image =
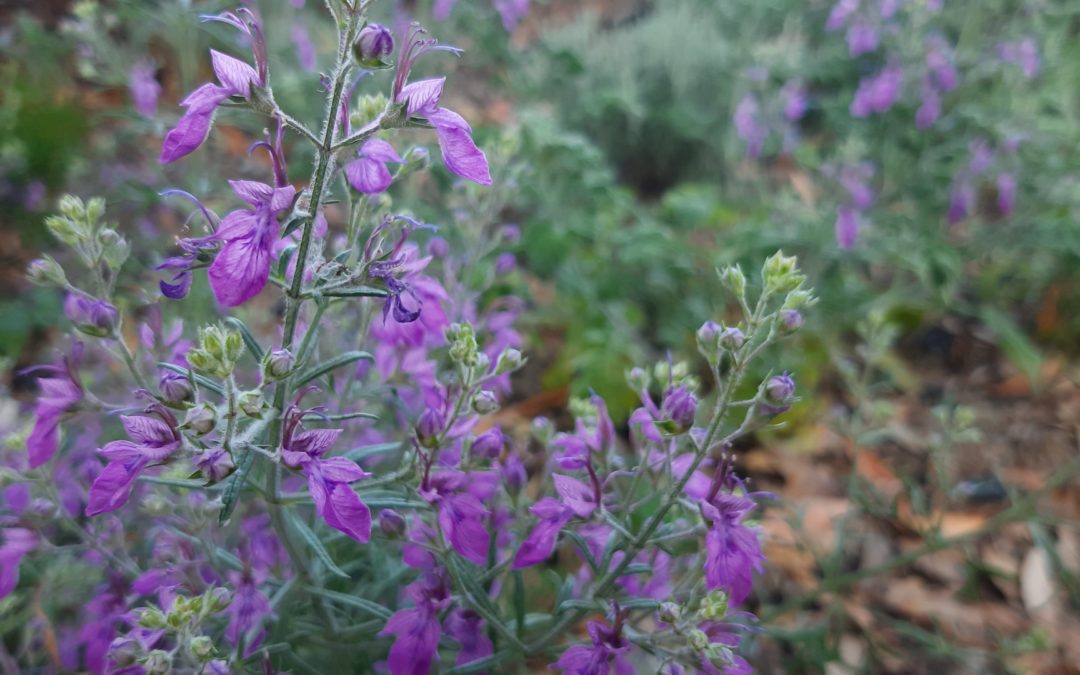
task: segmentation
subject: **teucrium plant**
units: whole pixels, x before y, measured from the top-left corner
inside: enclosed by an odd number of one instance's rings
[[[73,535],[88,561],[106,570],[73,635],[75,668],[112,672],[235,672],[310,662],[348,671],[371,669],[382,659],[391,673],[513,671],[526,659],[545,658],[567,673],[747,670],[737,646],[750,615],[736,608],[746,603],[764,559],[752,517],[759,497],[736,473],[731,443],[767,424],[796,400],[794,380],[786,372],[746,384],[749,365],[777,340],[798,330],[813,299],[793,258],[775,254],[752,283],[737,266],[718,271],[743,317],[737,324],[705,323],[695,336],[705,365],[669,360],[627,374],[642,403],[631,418],[629,442],[620,439],[600,397],[571,402],[575,428],[558,434],[546,419],[533,422],[535,454],[492,422],[513,373],[525,363],[514,322],[522,303],[511,296],[487,300],[495,278],[514,274],[514,259],[478,242],[519,237],[516,227],[491,222],[491,204],[459,220],[474,248],[461,255],[442,237],[431,238],[425,256],[413,239],[432,229],[382,195],[393,183],[428,166],[422,147],[398,153],[404,129],[434,129],[446,169],[481,186],[492,183],[488,162],[463,118],[440,104],[445,78],[409,81],[414,62],[425,52],[448,51],[414,24],[396,47],[388,29],[367,20],[368,1],[326,3],[338,31],[337,62],[322,82],[328,96],[319,133],[277,106],[259,16],[248,7],[209,18],[238,28],[251,44],[254,65],[217,51],[210,53],[217,82],[202,85],[182,102],[185,111],[165,139],[160,160],[169,164],[196,150],[208,136],[217,107],[228,104],[265,117],[273,131],[255,146],[269,153],[273,172],[268,181],[230,180],[231,192],[246,205],[220,218],[195,195],[172,191],[194,202],[207,232],[178,241],[179,252],[159,265],[164,306],[142,307],[139,331],[123,331],[120,306],[131,319],[136,300],[118,295],[116,282],[129,245],[102,222],[105,202],[66,197],[46,225],[88,268],[72,281],[57,261],[45,257],[30,268],[35,281],[67,290],[66,315],[88,342],[75,342],[62,366],[44,367],[34,425],[25,440],[30,460],[12,470],[48,505],[4,515],[0,552],[5,596],[15,588],[24,555],[53,556],[59,540]],[[182,324],[162,319],[204,269],[220,306],[246,308],[201,328],[187,342]],[[295,139],[314,148],[314,172],[304,188],[289,183],[285,164]],[[256,333],[244,321],[270,293],[284,298],[280,326]],[[354,92],[358,69],[394,69],[388,96]],[[113,355],[127,369],[127,384],[99,399],[91,390],[116,375],[86,354]],[[102,411],[108,442],[64,421]],[[343,236],[330,231],[326,205],[343,202]],[[459,274],[479,264],[488,274]]]

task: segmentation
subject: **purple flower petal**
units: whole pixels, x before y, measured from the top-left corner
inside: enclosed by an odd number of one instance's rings
[[[191,153],[203,143],[208,135],[214,112],[217,106],[229,96],[229,91],[225,88],[208,83],[203,85],[185,99],[181,104],[187,108],[175,127],[165,136],[159,160],[161,164],[167,164],[177,160]]]
[[[211,59],[213,68],[221,84],[233,95],[238,95],[248,99],[252,85],[258,83],[258,75],[253,67],[240,60],[215,50],[210,49]]]
[[[249,300],[260,292],[266,284],[269,274],[271,252],[254,233],[250,236],[227,242],[218,255],[208,271],[210,283],[216,297],[221,304],[228,307],[237,306]]]
[[[440,108],[427,114],[427,119],[435,126],[444,163],[452,173],[482,185],[492,185],[492,180],[486,156],[476,145],[471,136],[471,129],[465,120],[456,113],[444,108]]]
[[[397,98],[397,102],[406,104],[406,111],[409,116],[415,115],[425,117],[436,111],[442,93],[446,77],[429,79],[410,83],[402,88]]]
[[[85,511],[86,516],[91,517],[101,513],[113,511],[123,506],[128,500],[135,481],[145,464],[145,460],[135,460],[130,462],[118,461],[109,463],[105,468],[95,479],[89,491],[89,499]]]

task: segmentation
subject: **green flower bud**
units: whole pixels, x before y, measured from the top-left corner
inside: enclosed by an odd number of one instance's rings
[[[699,629],[691,629],[687,634],[688,644],[695,652],[702,653],[709,649],[710,643],[708,635]]]
[[[507,348],[500,354],[496,363],[495,374],[498,375],[514,372],[521,368],[525,361],[520,351],[513,348]]]
[[[292,370],[295,363],[295,359],[290,351],[282,349],[268,352],[264,358],[262,366],[262,370],[265,380],[274,381],[287,377]]]
[[[215,361],[207,352],[200,349],[192,349],[187,353],[186,358],[188,362],[195,371],[206,372],[210,372],[216,369],[216,365]]]
[[[255,418],[260,418],[262,414],[268,407],[266,402],[261,392],[257,390],[248,390],[240,393],[237,400],[238,407],[247,416]]]
[[[190,649],[192,656],[201,661],[207,660],[213,656],[215,652],[213,641],[209,636],[201,635],[193,638],[190,643]]]
[[[102,246],[103,258],[107,266],[114,271],[118,270],[128,258],[130,253],[130,246],[128,242],[114,230],[107,228],[101,231],[98,236],[100,242]]]
[[[204,402],[188,410],[182,427],[189,429],[198,436],[203,436],[211,432],[216,427],[217,417],[216,409],[209,404]]]
[[[640,367],[635,367],[626,372],[626,380],[629,387],[636,392],[642,391],[648,388],[651,380],[648,372],[644,369]]]
[[[245,348],[242,336],[238,331],[230,331],[226,334],[224,343],[225,349],[225,359],[226,363],[234,364],[239,361],[243,354]]]
[[[46,227],[54,237],[63,243],[69,246],[76,246],[86,238],[85,228],[78,224],[78,221],[68,218],[60,216],[50,216],[45,219]]]
[[[142,609],[138,619],[138,624],[146,629],[157,630],[162,629],[166,627],[166,615],[159,609],[155,607]]]
[[[63,215],[69,219],[79,221],[83,220],[85,217],[86,208],[82,200],[77,196],[66,194],[60,198],[58,205],[58,209]]]
[[[93,226],[104,216],[106,209],[106,203],[104,199],[100,197],[94,197],[87,202],[85,210],[85,219],[88,225]]]
[[[207,592],[210,601],[208,608],[211,614],[219,613],[228,608],[232,600],[231,594],[226,588],[216,587]]]
[[[170,672],[172,665],[172,657],[170,653],[164,650],[157,649],[148,653],[142,664],[147,673],[152,674],[162,674]]]
[[[721,281],[726,288],[734,295],[738,298],[744,298],[746,290],[746,278],[738,264],[733,266],[729,266],[718,272]]]
[[[797,259],[792,256],[784,256],[781,250],[767,259],[763,265],[761,274],[766,291],[773,293],[787,293],[800,287],[806,278],[798,272]]]
[[[720,621],[727,615],[729,603],[727,594],[719,590],[715,590],[706,595],[699,610],[700,616],[704,619],[714,621]]]

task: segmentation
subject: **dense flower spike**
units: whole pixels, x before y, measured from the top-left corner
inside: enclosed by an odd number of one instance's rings
[[[426,33],[418,24],[413,24],[402,40],[392,92],[392,99],[397,103],[405,105],[405,115],[427,120],[435,128],[445,165],[452,173],[482,185],[490,185],[492,181],[486,156],[473,142],[471,128],[465,120],[455,112],[439,106],[446,78],[439,78],[407,83],[409,75],[416,60],[426,52],[438,50],[460,53],[457,49],[439,45],[436,40],[425,37]]]

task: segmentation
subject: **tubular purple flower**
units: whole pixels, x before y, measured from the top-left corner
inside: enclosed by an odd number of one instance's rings
[[[857,240],[860,228],[860,217],[858,212],[854,208],[847,206],[841,206],[838,209],[835,227],[835,235],[838,246],[842,249],[849,249],[853,247]]]
[[[38,541],[36,536],[29,530],[22,528],[5,528],[0,530],[0,600],[12,592],[18,584],[20,563],[23,557],[37,546]]]
[[[440,580],[430,580],[421,579],[406,589],[415,602],[414,608],[399,610],[391,617],[379,635],[396,637],[391,647],[387,662],[391,675],[428,675],[431,665],[437,654],[438,643],[442,633],[439,617],[439,612],[446,607],[449,601],[444,583]]]
[[[591,621],[585,625],[593,645],[574,645],[567,649],[556,662],[548,667],[559,669],[567,675],[605,675],[610,672],[610,667],[613,660],[617,675],[623,675],[636,672],[634,666],[625,658],[632,644],[621,636],[621,631],[625,616],[616,606],[616,615],[614,625],[608,626],[599,622]]]
[[[343,457],[322,458],[341,433],[342,429],[319,429],[300,432],[303,417],[308,412],[299,408],[299,397],[287,413],[282,436],[281,458],[283,464],[291,468],[301,470],[307,477],[309,490],[317,513],[329,525],[361,543],[369,543],[372,521],[370,510],[349,485],[370,475],[351,460]]]
[[[386,190],[391,184],[393,179],[386,165],[390,162],[399,163],[404,162],[391,144],[383,140],[374,138],[365,142],[358,152],[359,158],[348,163],[344,168],[347,179],[352,187],[363,194],[377,194]]]
[[[928,73],[936,87],[942,91],[952,91],[958,84],[958,75],[952,60],[951,50],[943,38],[935,35],[928,38],[928,47],[926,61]]]
[[[689,389],[683,386],[669,388],[665,395],[661,407],[661,414],[673,423],[678,431],[684,431],[692,426],[695,419],[697,407],[697,399]]]
[[[455,609],[446,619],[444,624],[447,634],[460,643],[461,647],[455,660],[455,666],[461,666],[489,656],[493,653],[493,645],[486,633],[483,619],[473,611],[466,609]]]
[[[460,55],[459,49],[438,45],[437,40],[422,37],[427,33],[417,24],[413,24],[401,45],[392,92],[393,101],[405,105],[405,116],[423,118],[434,126],[445,164],[452,173],[482,185],[490,185],[492,181],[486,156],[475,144],[471,135],[471,128],[461,116],[450,110],[438,106],[442,93],[445,78],[431,79],[405,84],[417,57],[429,51],[441,50]]]
[[[781,88],[781,95],[784,100],[784,114],[787,121],[793,123],[799,120],[805,115],[808,105],[808,93],[804,84],[801,80],[790,80]]]
[[[481,457],[491,459],[498,457],[502,450],[506,441],[505,437],[500,428],[496,426],[477,437],[472,443],[470,451],[473,456]]]
[[[753,584],[753,571],[762,572],[762,564],[765,559],[756,530],[746,526],[742,522],[746,515],[755,508],[754,502],[748,498],[729,494],[721,494],[701,503],[702,513],[710,526],[706,534],[706,560],[705,567],[706,585],[709,590],[721,589],[728,593],[732,606],[740,605],[750,594]]]
[[[734,122],[737,134],[747,145],[747,155],[752,158],[758,157],[761,153],[764,141],[768,134],[768,129],[759,122],[759,107],[755,97],[746,94],[740,101],[736,108],[734,116]]]
[[[875,51],[879,45],[879,36],[877,28],[867,20],[860,19],[853,22],[848,28],[846,35],[849,53],[850,56],[854,57]]]
[[[826,22],[826,31],[831,32],[836,31],[843,27],[859,8],[860,0],[838,0],[831,10]]]
[[[304,71],[309,72],[314,72],[317,67],[317,51],[311,39],[310,34],[307,28],[303,23],[297,22],[291,28],[290,32],[296,52],[299,64]]]
[[[64,307],[65,316],[71,321],[80,332],[97,337],[105,337],[111,335],[119,322],[119,314],[116,308],[107,302],[77,292],[69,292],[65,298]]]
[[[234,193],[254,208],[233,211],[222,219],[220,226],[213,236],[224,244],[208,271],[210,283],[216,297],[225,306],[236,306],[242,304],[259,293],[267,282],[274,246],[277,241],[280,227],[276,213],[290,207],[296,191],[292,186],[276,188],[254,181],[230,180]]]
[[[139,61],[134,64],[130,71],[128,83],[130,95],[136,111],[145,117],[153,118],[157,111],[157,104],[162,88],[156,79],[155,74],[156,69],[153,64],[147,61]]]
[[[250,97],[252,86],[267,87],[268,65],[266,47],[258,21],[249,9],[242,8],[232,12],[226,12],[217,16],[204,16],[203,21],[220,21],[234,26],[250,37],[256,68],[233,57],[211,49],[212,66],[221,86],[209,83],[203,84],[180,103],[187,109],[177,124],[165,137],[159,161],[164,165],[173,162],[196,150],[207,138],[214,114],[218,106],[232,95],[246,99]]]
[[[98,451],[110,461],[92,483],[85,512],[88,517],[115,510],[123,506],[128,500],[136,478],[147,466],[165,461],[181,446],[182,440],[177,428],[177,422],[172,413],[159,404],[155,403],[147,407],[146,414],[155,416],[122,416],[121,420],[130,440],[111,441]]]
[[[916,113],[915,120],[917,128],[921,130],[933,126],[939,118],[941,114],[941,100],[939,95],[935,88],[928,83],[924,83],[922,91],[922,102]]]
[[[520,569],[541,563],[551,556],[556,545],[559,532],[575,515],[573,510],[554,498],[544,497],[530,508],[530,512],[539,519],[537,523],[522,542],[514,558],[513,569]]]
[[[962,180],[954,184],[951,194],[949,207],[947,214],[947,220],[950,225],[955,224],[961,221],[971,214],[974,208],[975,198],[974,186],[968,180]]]
[[[56,452],[59,440],[59,420],[83,400],[84,392],[75,370],[81,358],[83,348],[81,343],[75,343],[70,353],[59,366],[39,366],[23,372],[26,373],[40,371],[46,374],[37,381],[41,391],[35,409],[35,423],[26,442],[30,468],[36,468],[48,462]]]
[[[520,22],[528,14],[530,6],[530,0],[493,0],[493,5],[500,15],[504,29],[508,32],[512,32]]]
[[[897,65],[893,64],[885,67],[873,77],[865,78],[861,81],[855,94],[849,110],[851,115],[858,118],[866,117],[874,113],[883,113],[890,109],[895,102],[899,94],[903,79],[903,70]]]

